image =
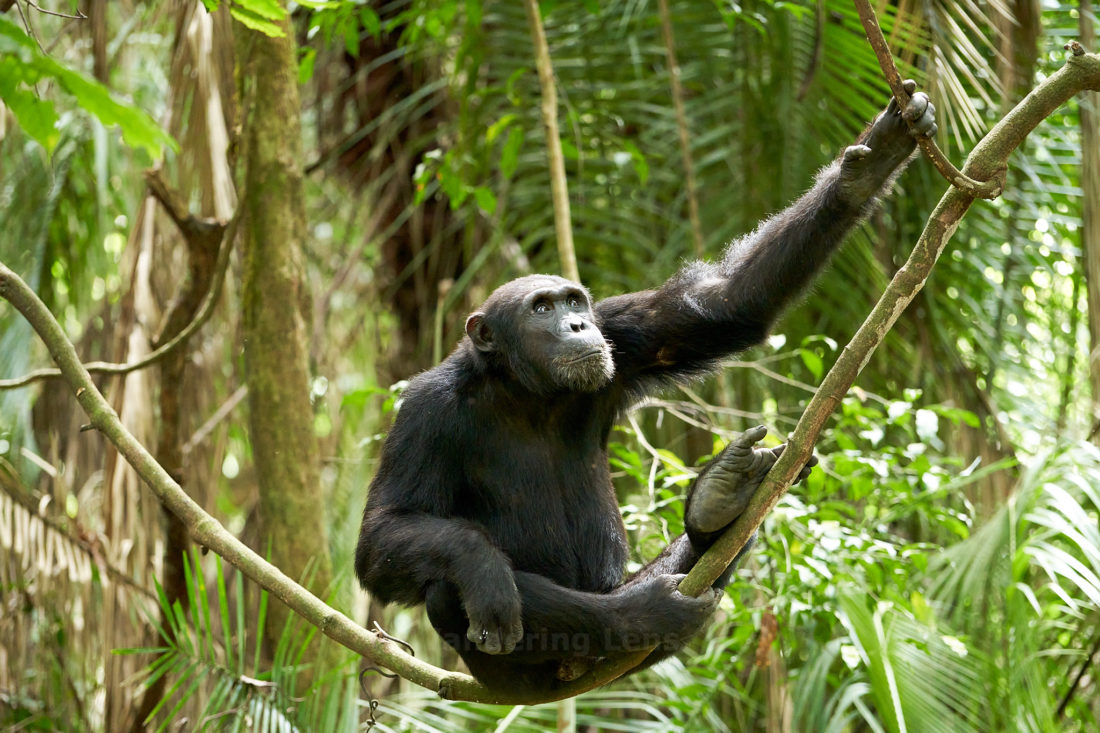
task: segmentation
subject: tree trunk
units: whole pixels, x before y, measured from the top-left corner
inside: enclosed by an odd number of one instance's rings
[[[242,333],[248,398],[250,436],[258,483],[262,547],[255,548],[293,579],[308,580],[308,585],[322,596],[328,591],[332,576],[325,517],[325,499],[319,481],[319,457],[313,427],[308,360],[307,316],[309,299],[302,254],[305,225],[299,97],[293,31],[284,20],[285,37],[273,38],[235,24],[242,92],[244,167],[244,270],[242,288]],[[289,613],[281,604],[273,604],[266,628],[267,642],[275,642],[280,637]]]
[[[1079,113],[1082,136],[1082,166],[1081,180],[1083,189],[1081,243],[1087,288],[1090,340],[1089,370],[1091,389],[1091,439],[1100,445],[1100,126],[1100,93],[1085,91],[1079,97]],[[1096,39],[1093,17],[1094,9],[1090,0],[1082,0],[1080,4],[1080,40],[1087,50],[1095,51]]]

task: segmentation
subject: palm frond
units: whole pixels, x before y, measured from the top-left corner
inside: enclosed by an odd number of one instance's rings
[[[955,639],[951,645],[941,636],[902,613],[891,603],[881,600],[872,609],[865,598],[843,592],[839,596],[840,618],[849,631],[867,674],[871,695],[877,710],[877,720],[894,733],[928,730],[949,731],[976,731],[982,728],[982,719],[979,715],[984,699],[980,669],[968,656],[968,650]]]
[[[1100,536],[1094,519],[1100,510],[1100,451],[1088,443],[1062,445],[1040,457],[1022,477],[1014,495],[971,538],[944,551],[930,564],[930,597],[964,638],[987,659],[985,674],[990,714],[1003,725],[1022,730],[1050,730],[1056,723],[1052,694],[1063,694],[1069,684],[1060,682],[1052,692],[1051,680],[1067,680],[1071,662],[1082,659],[1086,651],[1074,639],[1081,634],[1088,634],[1100,609]]]
[[[267,592],[261,592],[256,616],[250,627],[245,622],[246,601],[242,574],[235,569],[227,581],[219,558],[215,558],[214,598],[208,591],[197,553],[184,559],[189,614],[180,603],[170,603],[158,583],[158,596],[169,625],[163,627],[155,616],[148,619],[158,632],[161,647],[118,649],[115,654],[155,655],[140,680],[146,689],[163,676],[170,680],[163,695],[144,723],[165,731],[188,705],[198,711],[195,730],[297,731],[308,730],[356,731],[357,723],[355,704],[356,681],[353,667],[338,663],[311,676],[309,690],[297,690],[300,675],[307,669],[302,662],[306,647],[313,641],[317,629],[291,617],[281,632],[270,664],[262,661],[259,644],[267,618]]]

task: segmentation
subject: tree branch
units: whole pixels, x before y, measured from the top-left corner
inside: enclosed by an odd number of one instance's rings
[[[905,265],[897,272],[870,314],[828,372],[789,439],[789,444],[739,519],[702,557],[679,587],[686,594],[697,595],[710,586],[725,569],[792,483],[812,454],[813,447],[825,424],[887,333],[927,280],[935,263],[977,195],[953,184],[940,200]],[[982,139],[967,158],[964,169],[972,178],[987,179],[1007,166],[1007,159],[1033,129],[1076,93],[1086,89],[1100,90],[1100,55],[1075,51],[1061,69],[1042,82]]]
[[[1004,169],[996,170],[990,179],[982,181],[974,180],[958,170],[938,147],[931,137],[921,135],[916,138],[919,146],[933,164],[949,183],[975,197],[990,199],[996,199],[1004,189]],[[904,110],[907,106],[910,98],[903,85],[903,81],[897,69],[878,22],[877,17],[868,0],[854,0],[869,42],[878,60],[886,80],[891,89],[900,109]]]
[[[43,8],[31,0],[25,0],[28,6],[32,7],[37,11],[44,14],[68,19],[79,20],[84,20],[88,18],[82,11],[78,10],[76,15],[68,14]]]

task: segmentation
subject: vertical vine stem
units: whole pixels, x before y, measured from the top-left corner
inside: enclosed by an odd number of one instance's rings
[[[978,181],[971,178],[956,168],[930,137],[921,135],[917,137],[918,144],[923,152],[949,183],[976,198],[996,199],[1004,189],[1004,168],[995,171],[988,181]],[[910,98],[903,85],[903,81],[897,69],[875,13],[868,0],[853,0],[858,12],[869,42],[878,60],[884,76],[900,108],[904,110],[908,104]]]
[[[557,95],[551,58],[537,0],[524,0],[529,22],[541,91],[541,111],[546,137],[546,147],[551,179],[551,188],[557,244],[563,277],[579,283],[580,279],[574,247],[566,176],[557,115]]]
[[[675,49],[675,42],[668,0],[659,0],[658,6],[666,52],[666,57],[671,93],[677,122],[689,211],[689,217],[696,258],[704,257],[704,241],[699,211],[697,188],[690,142],[690,134],[684,102],[681,80],[681,68],[678,62]]]

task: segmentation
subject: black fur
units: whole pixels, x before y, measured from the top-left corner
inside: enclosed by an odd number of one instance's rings
[[[755,232],[731,244],[719,263],[692,263],[658,289],[612,297],[592,306],[585,291],[561,278],[533,276],[502,285],[467,323],[468,335],[441,365],[411,380],[370,489],[356,554],[356,572],[362,585],[383,602],[425,603],[433,626],[461,655],[476,677],[492,687],[516,691],[548,690],[572,674],[566,670],[575,661],[659,645],[647,663],[672,653],[703,626],[730,574],[715,583],[716,591],[697,599],[680,595],[675,584],[739,512],[775,457],[773,452],[752,449],[753,438],[723,456],[693,485],[687,532],[633,578],[622,581],[628,546],[609,474],[607,446],[613,424],[631,404],[654,389],[713,370],[718,360],[761,341],[784,306],[803,292],[847,232],[862,218],[916,145],[893,104],[855,145],[821,173],[814,187],[784,212],[762,223]],[[931,105],[917,94],[918,130],[934,130]],[[588,365],[580,378],[563,370],[560,363]],[[544,307],[531,297],[541,289],[548,293]],[[606,340],[611,359],[599,354]]]

